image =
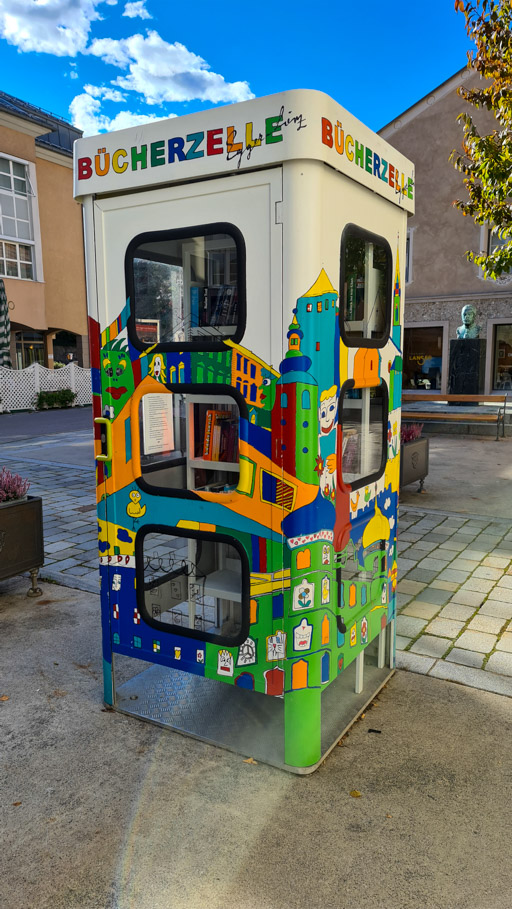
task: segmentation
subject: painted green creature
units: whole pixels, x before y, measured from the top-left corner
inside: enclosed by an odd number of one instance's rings
[[[120,412],[134,391],[134,380],[132,366],[126,341],[122,337],[108,343],[101,350],[101,379],[102,401],[102,412],[104,416],[114,419]]]

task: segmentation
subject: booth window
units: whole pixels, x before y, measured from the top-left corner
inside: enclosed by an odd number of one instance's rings
[[[228,492],[237,488],[239,477],[239,455],[238,450],[240,411],[235,395],[225,393],[224,386],[217,386],[211,394],[189,393],[178,385],[175,390],[149,393],[140,398],[138,418],[141,479],[144,485],[157,488],[163,493],[190,491]]]
[[[149,525],[136,535],[136,566],[138,609],[144,621],[156,629],[231,645],[236,645],[246,639],[248,630],[247,612],[249,571],[247,556],[239,543],[221,534],[188,531],[188,535],[177,535],[165,527]]]
[[[130,243],[126,256],[127,293],[131,301],[129,328],[132,341],[139,350],[153,344],[159,350],[207,349],[223,349],[224,340],[241,340],[245,321],[245,248],[243,239],[238,229],[231,225],[214,225],[208,227],[178,231],[162,231],[140,235]]]
[[[349,381],[342,387],[339,404],[341,433],[341,445],[338,449],[338,457],[341,457],[341,475],[343,483],[350,484],[353,489],[374,481],[383,473],[386,459],[386,435],[388,415],[388,402],[386,386],[382,383],[376,386],[363,388],[353,388],[353,382]]]
[[[345,229],[342,235],[340,265],[341,270],[340,281],[342,300],[340,327],[343,340],[348,346],[364,346],[364,342],[369,342],[374,346],[383,346],[389,335],[391,311],[392,277],[392,259],[390,247],[386,240],[349,224]]]

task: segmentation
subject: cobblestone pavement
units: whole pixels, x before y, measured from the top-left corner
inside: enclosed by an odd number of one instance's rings
[[[397,667],[512,696],[512,529],[509,521],[484,516],[447,514],[403,507],[400,512],[398,572]],[[11,445],[0,445],[0,460],[31,481],[30,493],[43,496],[45,547],[45,564],[40,577],[71,587],[97,593],[99,589],[96,515],[93,468],[76,467],[57,461],[20,459]],[[67,434],[61,434],[59,439],[54,438],[56,454]],[[73,432],[73,440],[79,442],[82,432]],[[83,439],[90,439],[90,430],[84,430]]]

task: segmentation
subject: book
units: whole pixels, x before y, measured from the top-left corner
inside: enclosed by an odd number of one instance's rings
[[[220,424],[219,431],[216,438],[214,431],[219,419],[232,417],[230,411],[223,411],[212,409],[206,411],[203,447],[203,459],[208,460],[214,460],[219,459],[214,456],[214,441],[217,437],[217,454],[220,446]]]

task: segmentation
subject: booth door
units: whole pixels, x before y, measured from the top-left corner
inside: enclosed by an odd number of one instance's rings
[[[260,474],[270,452],[270,396],[265,393],[280,359],[282,295],[281,264],[281,225],[276,223],[276,203],[281,200],[281,169],[272,170],[95,201],[95,215],[98,307],[101,337],[100,354],[101,408],[111,430],[111,462],[105,466],[104,495],[99,507],[100,548],[110,569],[103,596],[110,618],[112,650],[201,673],[208,662],[207,643],[219,645],[210,653],[212,675],[233,680],[233,648],[246,644],[240,665],[252,665],[254,641],[248,634],[251,617],[250,574],[261,567],[262,553],[273,547],[273,566],[280,536],[281,510],[262,500]]]

